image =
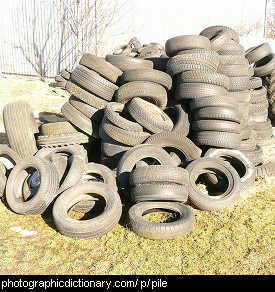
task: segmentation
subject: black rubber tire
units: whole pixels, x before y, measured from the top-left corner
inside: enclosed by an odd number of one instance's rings
[[[71,78],[66,84],[66,89],[69,93],[86,103],[98,109],[102,109],[110,102],[108,101],[103,99],[91,93],[72,81]]]
[[[147,130],[153,133],[155,133],[167,131],[171,131],[174,125],[170,118],[165,112],[155,105],[149,102],[138,97],[134,97],[128,104],[128,110],[131,116],[142,126]]]
[[[172,128],[171,132],[174,132],[184,136],[187,136],[189,132],[190,126],[189,118],[190,112],[183,104],[176,102],[170,102],[167,106],[165,110],[164,110],[174,123],[174,127]]]
[[[126,151],[130,150],[132,146],[128,146],[124,144],[122,144],[116,141],[104,140],[102,140],[101,143],[101,150],[103,154],[110,157],[114,159],[120,159]]]
[[[224,120],[231,121],[239,123],[241,123],[243,116],[242,112],[239,110],[234,108],[224,107],[204,107],[197,109],[194,113],[194,120],[211,119]]]
[[[94,55],[89,53],[84,53],[81,58],[79,62],[79,64],[86,66],[87,68],[91,69],[99,74],[103,77],[114,83],[117,83],[119,76],[121,76],[123,72],[118,68],[105,60]]]
[[[117,175],[118,184],[119,188],[125,196],[126,199],[130,197],[131,185],[130,187],[129,176],[135,165],[139,161],[145,158],[153,158],[159,161],[160,164],[167,165],[173,165],[173,161],[169,154],[165,150],[158,146],[154,145],[141,144],[136,146],[132,148],[123,155],[119,162],[117,166]]]
[[[58,135],[67,134],[77,133],[78,131],[70,122],[66,121],[63,121],[59,122],[45,123],[40,126],[40,131],[42,136]]]
[[[264,147],[265,146],[269,146],[275,144],[275,137],[274,133],[271,137],[267,138],[260,138],[256,139],[256,143],[259,145]]]
[[[214,25],[216,26],[212,26],[205,28],[202,32],[201,30],[200,35],[207,36],[207,35],[215,33],[223,29],[229,29],[231,33],[231,40],[234,40],[234,42],[239,43],[240,41],[239,35],[236,31],[229,27],[220,25]]]
[[[191,208],[181,203],[175,202],[141,202],[134,205],[129,209],[128,215],[128,219],[129,225],[131,230],[137,234],[143,237],[151,239],[171,239],[183,236],[191,232],[194,226],[195,221],[195,217],[193,212]],[[148,213],[149,209],[155,212],[160,212],[161,209],[173,211],[180,214],[180,218],[174,222],[164,223],[157,223],[151,222],[143,218],[143,214]]]
[[[204,157],[191,162],[186,168],[189,172],[189,195],[188,200],[198,208],[202,210],[206,210],[209,211],[214,210],[218,210],[229,207],[235,203],[239,196],[241,191],[241,183],[239,175],[235,169],[229,163],[218,158],[212,158]],[[228,186],[226,191],[222,194],[218,196],[212,196],[201,191],[197,188],[196,183],[198,176],[205,173],[214,173],[223,174],[227,178],[228,182]]]
[[[120,219],[122,212],[122,207],[119,195],[115,190],[105,183],[99,182],[89,182],[76,185],[62,193],[55,202],[53,208],[53,216],[56,227],[60,233],[66,236],[74,238],[81,238],[85,239],[90,238],[99,238],[114,228]],[[72,219],[67,212],[78,202],[82,202],[91,198],[96,199],[98,196],[103,197],[105,201],[106,207],[101,215],[88,220],[80,220]]]
[[[239,149],[241,144],[241,134],[239,133],[222,132],[214,131],[197,131],[199,132],[194,132],[193,136],[193,140],[196,145],[202,145],[218,147],[223,148],[235,149]]]
[[[175,100],[181,100],[199,98],[206,96],[210,96],[215,95],[222,96],[227,94],[227,90],[223,87],[212,84],[202,83],[181,83],[176,86],[174,97]]]
[[[87,134],[96,138],[99,138],[99,124],[96,123],[92,121],[78,110],[72,106],[69,102],[65,102],[61,108],[61,110],[62,114],[75,126],[79,129]]]
[[[195,145],[190,139],[185,136],[172,132],[162,132],[164,133],[159,133],[151,135],[144,143],[144,144],[148,144],[157,145],[163,148],[174,148],[178,150],[185,156],[186,160],[187,161],[191,161],[197,159],[201,156],[202,150]]]
[[[145,68],[141,69],[133,69],[124,71],[121,77],[121,84],[124,84],[128,82],[137,81],[146,81],[158,83],[166,88],[166,90],[170,90],[172,86],[172,80],[171,76],[164,72],[158,70],[152,69],[148,69]]]
[[[105,108],[104,112],[104,116],[115,125],[125,130],[129,131],[138,132],[142,132],[143,130],[142,126],[138,123],[137,122],[132,120],[130,114],[129,116],[128,107],[124,104],[116,102],[110,102]],[[123,116],[127,115],[126,116],[126,117]]]
[[[91,138],[87,135],[84,133],[80,132],[76,132],[76,133],[63,134],[42,136],[43,135],[39,135],[37,138],[37,145],[40,147],[51,147],[64,146],[78,144],[84,144],[89,142],[93,140],[93,138]]]
[[[256,178],[268,176],[275,175],[275,163],[274,161],[270,161],[270,162],[265,163],[256,167]]]
[[[104,109],[98,109],[93,106],[90,105],[72,95],[69,99],[69,103],[75,108],[87,117],[96,123],[100,124],[102,121],[104,114]]]
[[[58,193],[59,182],[59,178],[57,170],[55,166],[48,160],[33,156],[29,156],[24,158],[17,163],[10,173],[7,181],[6,188],[6,199],[9,206],[14,212],[20,214],[35,215],[42,214],[56,197]],[[24,182],[28,175],[29,169],[34,169],[38,171],[40,175],[40,179],[39,188],[35,190],[34,196],[24,202],[23,198],[23,194],[22,196]]]
[[[251,85],[250,84],[250,89],[256,89],[262,87],[263,83],[261,78],[260,77],[256,77],[252,76],[254,77],[250,77],[250,81]]]
[[[124,71],[132,69],[143,68],[153,69],[154,64],[151,61],[138,58],[133,58],[128,56],[118,55],[112,55],[108,54],[105,56],[105,60],[112,64],[124,72]]]
[[[251,134],[248,139],[243,139],[241,142],[241,144],[239,148],[240,151],[252,152],[255,148],[257,143],[256,140],[257,135],[256,131],[252,130]]]
[[[255,104],[262,102],[267,100],[267,91],[266,87],[262,86],[253,90],[251,90],[250,99],[250,103]]]
[[[255,166],[256,166],[263,163],[264,160],[263,155],[263,149],[260,145],[256,144],[255,150],[254,148],[252,152],[244,151],[241,152],[247,157],[248,157],[254,165]]]
[[[205,72],[216,72],[218,68],[218,64],[219,60],[218,58],[213,58],[213,56],[208,57],[202,54],[201,55],[199,54],[191,53],[189,54],[180,54],[173,57],[169,59],[167,63],[166,72],[172,77],[183,72],[188,71],[195,71],[199,70]]]
[[[246,50],[245,55],[245,56],[249,61],[251,64],[256,62],[260,60],[266,56],[271,53],[271,48],[269,44],[270,43],[265,42],[257,46],[252,47]]]
[[[18,153],[8,146],[3,144],[0,144],[0,163],[4,166],[6,170],[11,170],[22,158],[17,154]]]
[[[211,49],[215,51],[217,51],[222,48],[231,40],[232,36],[231,30],[228,28],[225,27],[218,30],[206,32],[205,31],[201,34],[199,35],[203,35],[210,39]]]
[[[137,203],[147,201],[175,201],[183,203],[187,202],[188,196],[188,186],[172,183],[158,183],[148,183],[140,184],[131,188],[131,197],[132,201]]]
[[[229,77],[233,77],[248,76],[248,73],[249,65],[245,64],[229,64],[227,65],[219,65],[217,71],[218,73],[223,74]]]
[[[161,56],[159,57],[150,57],[143,59],[146,60],[151,61],[153,64],[153,69],[161,71],[166,72],[166,69],[167,63],[169,59],[167,56]]]
[[[238,106],[238,102],[233,98],[225,95],[219,96],[214,95],[212,96],[204,96],[200,98],[195,98],[190,101],[190,109],[191,111],[195,111],[197,109],[207,107],[222,107],[235,108],[235,110]]]
[[[22,100],[17,101],[5,104],[3,111],[3,121],[5,130],[9,143],[10,147],[22,158],[26,157],[31,156],[37,152],[37,148],[36,144],[35,133],[39,132],[32,110],[30,106],[27,102]]]
[[[248,102],[250,101],[251,91],[252,90],[247,90],[243,91],[238,91],[232,92],[228,91],[228,96],[229,98],[233,98],[238,102]]]
[[[60,74],[66,81],[70,79],[71,72],[67,69],[62,69],[60,72]]]
[[[211,48],[210,40],[207,38],[203,36],[195,35],[181,35],[183,36],[178,36],[168,39],[165,44],[165,48],[166,54],[170,57],[174,56],[177,53],[184,50],[199,48],[210,50]]]
[[[72,80],[87,90],[104,99],[108,101],[111,101],[115,92],[119,87],[113,83],[106,79],[101,76],[94,71],[89,69],[82,65],[77,65],[72,72],[71,75],[70,79]]]
[[[173,183],[188,186],[189,182],[189,175],[187,171],[183,168],[171,165],[150,165],[146,166],[140,167],[133,169],[129,177],[130,183],[131,186],[135,186],[140,184],[149,183]]]
[[[232,77],[233,76],[229,77],[230,85],[228,89],[228,90],[232,92],[233,91],[240,91],[249,90],[251,87],[251,82],[249,77],[247,76],[239,76],[235,77],[235,76]]]
[[[183,73],[177,75],[177,84],[184,83],[204,83],[213,84],[219,86],[221,86],[228,90],[230,85],[229,77],[225,75],[214,72],[208,73],[210,72],[197,71],[193,70],[195,71],[189,71],[181,72]]]
[[[226,132],[237,133],[241,133],[241,127],[240,123],[230,121],[220,120],[214,120],[210,119],[208,120],[199,120],[193,121],[192,126],[192,130],[195,131],[213,131]]]
[[[155,102],[155,103],[159,108],[163,109],[166,107],[167,103],[167,92],[164,87],[158,84],[153,82],[141,81],[134,81],[126,83],[119,87],[115,94],[115,101],[118,102],[122,103],[126,103],[132,99],[132,98],[137,97],[143,98]]]
[[[256,174],[254,165],[241,151],[232,149],[217,149],[211,148],[205,152],[204,158],[205,157],[216,157],[224,160],[229,162],[236,170],[238,173],[240,177],[241,183],[241,190],[244,190],[254,185],[255,180],[255,176]],[[215,176],[210,175],[206,175],[209,181],[214,184],[218,182],[215,180]]]
[[[102,124],[100,126],[109,137],[118,142],[129,146],[134,146],[140,144],[150,136],[151,134],[147,132],[142,131],[140,132],[136,132],[125,130],[117,126],[110,121],[106,118],[104,116]],[[103,140],[102,135],[100,135]]]
[[[243,46],[237,42],[233,41],[229,41],[224,47],[217,51],[218,54],[221,55],[240,55],[244,56],[245,54],[245,50]]]
[[[254,76],[262,77],[271,74],[275,69],[275,53],[271,53],[266,56],[258,61],[254,63]]]

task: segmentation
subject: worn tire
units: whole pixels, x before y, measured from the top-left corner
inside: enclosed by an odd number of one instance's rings
[[[115,190],[105,183],[99,182],[89,182],[76,185],[62,193],[55,202],[53,208],[53,216],[56,227],[60,233],[66,236],[74,238],[99,238],[113,229],[120,219],[122,212],[122,207],[119,195]],[[101,215],[88,220],[79,220],[73,219],[69,216],[68,211],[75,204],[87,200],[91,197],[95,199],[99,196],[105,199],[106,207]]]
[[[129,209],[128,216],[129,225],[131,230],[137,234],[143,237],[151,239],[171,239],[183,236],[189,233],[193,229],[195,221],[195,217],[193,211],[187,206],[183,204],[176,202],[141,202],[134,205]],[[151,222],[143,218],[143,214],[148,213],[149,209],[155,212],[159,212],[160,209],[169,210],[176,212],[180,214],[180,218],[174,222],[164,223],[157,223]]]
[[[190,202],[200,209],[209,211],[214,210],[219,210],[230,206],[235,203],[239,196],[241,191],[241,183],[239,175],[235,169],[229,163],[218,158],[212,158],[204,157],[191,162],[186,168],[189,172],[189,198]],[[227,190],[222,194],[218,196],[212,196],[203,192],[198,189],[196,185],[196,181],[199,175],[204,173],[214,173],[223,174],[227,178],[228,184]]]

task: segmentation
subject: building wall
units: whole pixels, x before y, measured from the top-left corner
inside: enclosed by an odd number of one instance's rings
[[[62,22],[65,14],[60,13],[62,9],[62,1],[71,1],[71,11],[65,16],[69,18],[76,13],[75,0],[0,0],[0,72],[36,75],[54,76],[63,68],[72,69],[76,64],[78,55],[86,51],[97,54],[102,57],[113,52],[116,47],[126,43],[135,35],[142,44],[156,42],[165,45],[166,40],[177,35],[198,34],[206,27],[214,25],[225,25],[233,28],[243,35],[242,41],[247,37],[251,40],[263,39],[264,33],[266,0],[128,0],[115,0],[107,2],[103,10],[107,14],[114,9],[112,5],[118,5],[119,9],[114,15],[112,25],[109,25],[99,43],[96,50],[87,47],[78,48],[74,35],[70,35],[68,20],[66,25]],[[81,0],[84,6],[86,1],[92,2],[93,0]],[[90,37],[97,39],[95,31]]]

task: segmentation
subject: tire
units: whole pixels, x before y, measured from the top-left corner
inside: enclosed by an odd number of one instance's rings
[[[12,149],[8,146],[3,144],[0,144],[0,164],[2,164],[5,168],[5,170],[10,170],[22,159],[17,153],[17,152]]]
[[[93,106],[90,105],[77,98],[72,95],[69,99],[69,103],[75,108],[83,114],[94,122],[98,124],[100,124],[102,121],[104,114],[104,109],[98,109]]]
[[[67,134],[78,133],[78,131],[70,122],[66,121],[63,121],[61,122],[45,123],[41,125],[40,130],[42,136],[58,135]]]
[[[149,183],[145,183],[133,187],[131,190],[131,197],[132,201],[137,203],[147,201],[174,201],[184,203],[188,200],[188,186],[172,183],[155,183],[153,184]]]
[[[172,120],[174,125],[171,131],[172,132],[177,133],[184,136],[187,136],[189,132],[190,127],[189,116],[189,111],[185,108],[183,104],[178,103],[170,103],[170,105],[168,105],[164,111],[171,119]]]
[[[132,206],[129,210],[128,214],[128,218],[130,229],[138,235],[146,238],[153,239],[171,239],[183,236],[191,232],[194,226],[195,218],[193,211],[189,207],[177,202],[142,202]],[[151,210],[154,212],[161,212],[160,209],[169,210],[176,212],[180,215],[179,219],[173,222],[165,223],[157,223],[151,222],[143,218],[143,214],[147,213]]]
[[[257,46],[252,47],[245,51],[245,57],[249,60],[250,64],[254,63],[260,60],[271,53],[271,48],[269,44],[269,43],[265,42],[267,43],[263,43]]]
[[[239,43],[240,42],[239,35],[236,31],[231,28],[230,27],[217,25],[218,26],[211,26],[206,28],[202,31],[201,31],[200,35],[206,36],[210,34],[216,33],[224,29],[228,29],[231,33],[231,40],[232,40],[237,43]]]
[[[101,76],[114,83],[117,83],[119,76],[121,76],[123,72],[121,70],[105,60],[96,56],[92,54],[86,53],[85,52],[79,62],[79,64],[83,65],[88,68],[96,72],[101,75]]]
[[[197,120],[192,123],[192,130],[195,131],[213,131],[226,132],[237,133],[241,133],[241,127],[240,123],[230,121],[218,120],[212,120],[208,119],[210,120]]]
[[[134,146],[140,144],[151,135],[147,132],[134,132],[122,129],[111,122],[104,118],[102,124],[100,125],[106,134],[114,140],[120,143],[130,146]]]
[[[89,69],[82,65],[77,65],[74,69],[71,74],[71,78],[69,78],[87,90],[100,97],[108,101],[111,101],[113,97],[115,92],[119,87],[101,76],[94,71]]]
[[[104,155],[114,159],[120,159],[126,151],[130,150],[132,146],[128,146],[115,141],[108,141],[102,140],[101,143],[101,150]]]
[[[254,75],[257,77],[261,77],[266,76],[272,73],[275,69],[275,53],[271,53],[269,54],[260,60],[254,63]]]
[[[172,80],[171,76],[164,72],[158,70],[152,69],[148,69],[144,68],[146,69],[133,69],[124,71],[121,77],[121,84],[124,84],[128,82],[137,81],[146,81],[158,83],[166,88],[166,90],[170,90],[172,86]]]
[[[173,57],[169,59],[167,63],[166,72],[172,77],[183,72],[188,71],[194,71],[194,70],[198,71],[198,70],[211,73],[212,72],[216,72],[218,68],[218,65],[219,59],[212,56],[207,57],[207,55],[199,54],[191,53],[189,54],[180,54]]]
[[[53,216],[56,227],[60,233],[66,236],[74,238],[81,238],[85,239],[90,238],[99,238],[113,229],[120,219],[122,212],[122,207],[120,198],[117,192],[105,183],[97,182],[89,182],[76,185],[66,191],[59,196],[55,202],[53,208]],[[101,215],[88,220],[76,220],[71,218],[68,214],[69,209],[77,202],[82,202],[91,198],[95,200],[98,196],[104,198],[106,207]]]
[[[157,106],[162,109],[166,108],[167,102],[167,92],[164,87],[160,85],[153,82],[139,81],[132,81],[134,82],[129,82],[122,85],[116,92],[115,97],[115,101],[118,102],[125,104],[133,98],[138,97],[154,101]]]
[[[218,73],[223,74],[229,77],[237,77],[246,76],[250,75],[248,73],[249,66],[246,64],[239,64],[235,65],[233,64],[229,64],[227,65],[219,65],[217,71]]]
[[[146,58],[143,60],[147,60],[152,62],[153,64],[153,69],[165,72],[166,74],[166,69],[167,63],[169,59],[166,55],[166,57],[160,56],[162,57],[152,57]]]
[[[142,144],[136,146],[132,148],[123,155],[119,162],[117,166],[117,177],[119,188],[124,195],[126,199],[130,199],[130,194],[131,188],[129,180],[129,176],[135,165],[139,161],[145,158],[153,158],[159,161],[160,164],[167,165],[173,165],[173,161],[169,154],[165,150],[158,146],[154,145],[146,145]]]
[[[44,136],[41,135],[37,137],[37,145],[40,147],[51,147],[64,146],[78,144],[84,144],[94,140],[82,132],[75,132],[77,133],[52,135]]]
[[[250,102],[253,104],[256,104],[267,100],[267,91],[266,87],[262,86],[256,89],[252,90],[251,91],[250,98]]]
[[[138,132],[142,132],[143,130],[142,126],[138,123],[135,121],[133,121],[128,111],[128,107],[124,104],[116,102],[110,102],[106,107],[104,111],[104,116],[116,126],[128,131]]]
[[[251,82],[249,77],[247,76],[241,76],[239,77],[229,77],[230,85],[228,90],[231,91],[240,91],[249,90],[251,87]]]
[[[167,131],[171,131],[173,127],[173,123],[169,116],[157,106],[140,98],[136,97],[129,102],[128,106],[128,110],[131,116],[141,125],[147,130],[153,133],[155,133]]]
[[[29,156],[31,157],[26,157],[17,163],[10,173],[7,181],[6,188],[6,196],[7,202],[10,208],[16,213],[20,214],[35,215],[42,214],[47,208],[57,195],[59,184],[59,179],[57,170],[55,166],[48,160],[33,156]],[[33,196],[25,201],[21,199],[23,199],[23,186],[25,181],[28,176],[28,171],[34,169],[40,173],[40,179],[39,188],[34,189]]]
[[[144,144],[148,144],[157,145],[163,148],[174,148],[180,151],[185,157],[186,161],[191,161],[197,159],[201,156],[202,150],[195,145],[190,139],[182,135],[176,133],[170,132],[164,132],[162,133],[158,133],[150,136],[144,143]]]
[[[242,55],[219,55],[219,65],[228,65],[232,64],[236,65],[245,64],[249,65],[249,63],[245,56],[241,54]]]
[[[275,165],[274,161],[270,161],[270,162],[265,163],[256,167],[256,178],[268,176],[275,175]]]
[[[131,186],[136,186],[141,184],[150,183],[171,183],[183,185],[188,186],[189,182],[189,175],[187,171],[183,168],[171,165],[150,165],[136,168],[130,173],[129,180]]]
[[[251,91],[252,90],[245,90],[243,91],[239,91],[229,92],[228,90],[228,97],[233,98],[238,102],[248,102],[250,101]]]
[[[236,99],[235,98],[224,95],[218,96],[214,95],[212,96],[204,96],[200,98],[195,98],[190,101],[190,110],[194,112],[196,110],[200,108],[209,107],[222,107],[235,108],[235,110],[238,106],[238,103]]]
[[[20,100],[18,101],[12,102],[5,105],[3,109],[3,121],[5,130],[9,143],[10,147],[22,158],[35,154],[38,150],[36,144],[35,133],[38,133],[38,128],[31,108],[29,104],[24,101]]]
[[[70,79],[71,72],[70,71],[66,69],[62,69],[60,72],[60,74],[66,81]]]
[[[211,48],[210,40],[207,38],[203,36],[195,35],[182,35],[184,36],[179,36],[168,39],[165,44],[165,48],[166,54],[170,57],[174,56],[177,53],[184,50],[200,48],[210,50]]]
[[[259,165],[259,164],[263,163],[263,149],[260,145],[256,144],[255,150],[254,148],[252,152],[244,151],[241,152],[247,157],[248,157],[254,165],[255,166]]]
[[[193,136],[193,140],[196,145],[202,145],[218,147],[223,148],[235,149],[239,149],[241,144],[241,134],[239,133],[222,132],[214,131],[197,131],[199,132],[194,132]]]
[[[133,58],[128,56],[114,55],[106,55],[105,60],[112,64],[124,72],[124,71],[132,69],[144,68],[153,69],[154,63],[148,60],[144,60],[139,58]]]
[[[177,76],[177,84],[184,83],[203,83],[212,84],[223,87],[228,90],[230,85],[229,78],[225,75],[214,72],[211,73],[198,71],[185,71]]]
[[[207,150],[204,156],[205,157],[214,157],[222,159],[229,162],[236,170],[238,173],[240,177],[241,183],[241,190],[244,190],[254,185],[255,180],[255,176],[256,174],[254,165],[243,153],[238,150],[228,149],[216,149],[210,148],[212,149]],[[215,176],[208,175],[207,177],[210,182],[214,184],[218,182],[215,180]]]
[[[72,124],[85,133],[96,138],[99,138],[99,124],[93,122],[87,117],[75,108],[68,102],[65,102],[61,108],[62,113]]]
[[[176,100],[181,100],[197,98],[204,97],[204,96],[217,95],[223,96],[227,94],[227,90],[223,87],[211,84],[203,83],[182,83],[176,86],[176,88],[174,98]]]
[[[251,152],[255,149],[256,145],[256,139],[257,135],[255,131],[252,131],[250,137],[247,139],[242,140],[241,143],[239,150],[242,151]]]
[[[210,39],[211,49],[215,51],[217,51],[225,46],[232,37],[232,34],[229,28],[221,28],[220,30],[214,31],[207,33],[204,32],[202,35],[203,35]]]
[[[241,123],[243,116],[242,112],[239,110],[234,108],[224,107],[212,107],[208,106],[210,107],[205,107],[197,109],[194,113],[194,120],[210,119],[219,120],[224,120],[231,121],[239,123]]]
[[[224,47],[217,51],[218,54],[221,55],[240,55],[244,56],[245,54],[245,50],[243,46],[237,42],[231,41],[229,41]]]
[[[265,146],[269,146],[275,144],[275,137],[274,133],[271,137],[267,138],[262,138],[256,139],[256,143],[259,145],[264,147]]]
[[[238,198],[240,194],[241,188],[241,183],[239,175],[235,169],[229,163],[218,158],[212,158],[204,157],[191,162],[186,168],[189,172],[189,177],[190,181],[189,188],[189,196],[188,198],[193,205],[200,209],[209,211],[214,210],[218,210],[229,207],[235,203]],[[198,189],[196,185],[196,181],[199,175],[205,173],[210,173],[208,172],[221,174],[226,177],[228,182],[228,186],[225,192],[218,196],[213,196],[206,194]]]
[[[75,97],[92,106],[98,109],[102,109],[106,107],[106,106],[109,102],[93,94],[71,81],[71,78],[66,84],[66,90]]]

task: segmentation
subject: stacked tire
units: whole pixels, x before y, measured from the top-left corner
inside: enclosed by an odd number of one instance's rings
[[[254,71],[254,78],[261,79],[262,83],[262,86],[255,87],[252,91],[251,96],[251,102],[254,106],[254,113],[253,117],[255,120],[255,130],[257,135],[256,138],[257,144],[261,146],[268,146],[274,144],[275,140],[271,123],[269,117],[269,111],[272,115],[272,95],[270,98],[272,86],[269,82],[267,87],[263,86],[266,82],[265,82],[275,69],[275,55],[271,51],[271,46],[267,43],[263,43],[259,45],[249,48],[245,53],[246,58],[253,67]]]
[[[65,89],[66,85],[66,83],[70,78],[71,71],[70,73],[70,71],[66,69],[62,69],[59,74],[58,74],[55,76],[56,86],[60,88]]]

